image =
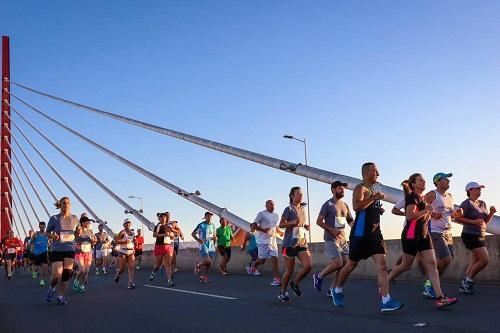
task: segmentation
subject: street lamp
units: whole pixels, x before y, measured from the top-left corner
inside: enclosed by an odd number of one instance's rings
[[[141,200],[140,201],[140,208],[139,213],[143,214],[143,198],[138,196],[136,196],[130,195],[132,196],[128,196],[128,198],[137,199]],[[141,220],[142,230],[143,234],[144,232],[144,224]],[[125,214],[129,213],[131,214],[134,212],[130,211],[130,212],[126,210],[125,213]]]
[[[306,177],[306,185],[307,205],[307,209],[309,225],[309,241],[312,242],[311,233],[312,223],[311,225],[310,210],[310,206],[309,185],[309,179],[310,178]],[[304,151],[305,165],[308,166],[307,153],[307,143],[306,138],[300,139],[295,137],[291,135],[283,135],[283,138],[294,140],[298,141],[303,143],[304,147]]]

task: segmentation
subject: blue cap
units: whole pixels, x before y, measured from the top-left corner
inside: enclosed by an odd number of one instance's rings
[[[433,183],[434,183],[441,179],[446,178],[452,177],[452,173],[446,173],[440,172],[436,174],[435,174],[433,178]]]

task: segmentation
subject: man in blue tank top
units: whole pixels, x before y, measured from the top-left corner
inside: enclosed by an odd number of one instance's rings
[[[33,236],[33,242],[34,246],[33,250],[35,270],[36,274],[33,274],[33,278],[36,278],[41,266],[41,278],[39,282],[40,286],[45,286],[45,280],[47,279],[48,271],[48,250],[49,240],[48,236],[45,231],[46,227],[46,223],[42,221],[39,224],[39,230]]]
[[[339,272],[338,281],[334,289],[332,289],[332,296],[334,305],[338,307],[344,307],[343,296],[343,285],[351,272],[357,267],[359,261],[372,257],[377,266],[378,278],[378,283],[381,295],[380,312],[396,311],[404,305],[389,295],[388,276],[386,261],[386,248],[380,228],[380,217],[384,211],[381,205],[380,200],[384,198],[384,193],[372,189],[378,180],[379,172],[374,162],[368,162],[362,165],[362,172],[363,182],[355,187],[353,191],[353,208],[356,213],[355,220],[350,232],[349,255],[347,263]]]

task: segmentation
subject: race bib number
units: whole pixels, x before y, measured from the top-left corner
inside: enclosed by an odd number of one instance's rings
[[[60,234],[60,241],[63,242],[73,242],[75,238],[74,233],[73,231],[61,231]]]
[[[8,248],[7,251],[8,254],[15,254],[16,252],[16,248]]]
[[[165,236],[164,239],[164,244],[169,245],[171,244],[171,238],[169,236]]]
[[[307,242],[306,241],[306,231],[304,227],[294,227],[293,230],[293,238],[299,239],[298,240],[298,245],[301,246],[305,246]]]
[[[212,234],[211,232],[207,234],[207,240],[212,240],[213,238],[213,232]]]
[[[18,251],[21,251],[21,247],[16,247],[17,252]]]
[[[338,228],[345,228],[345,224],[347,223],[346,217],[339,216],[341,217],[336,216],[338,217],[335,217],[335,227]]]
[[[82,252],[87,253],[91,252],[91,243],[87,242],[83,242],[81,245],[81,248]]]

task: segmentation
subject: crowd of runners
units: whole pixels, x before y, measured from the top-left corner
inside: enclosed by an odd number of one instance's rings
[[[332,196],[323,204],[316,220],[316,225],[323,229],[325,251],[331,262],[321,270],[312,274],[313,287],[321,293],[324,280],[334,274],[327,292],[335,307],[344,307],[344,284],[360,261],[371,258],[376,266],[378,291],[380,296],[380,311],[385,312],[399,310],[404,304],[390,295],[389,286],[400,274],[410,269],[415,260],[423,276],[423,295],[434,300],[436,307],[441,308],[455,304],[458,299],[446,296],[439,279],[454,258],[451,230],[453,222],[463,225],[461,238],[465,246],[473,255],[458,289],[465,294],[475,294],[474,278],[488,264],[489,258],[485,243],[486,226],[496,212],[495,207],[489,207],[480,198],[483,185],[473,182],[466,184],[466,199],[457,207],[449,191],[451,173],[437,173],[432,179],[434,188],[427,191],[424,176],[416,172],[402,182],[404,197],[393,206],[391,213],[405,217],[401,235],[402,253],[396,265],[389,269],[386,259],[387,251],[381,229],[381,217],[385,211],[380,201],[386,196],[377,188],[379,172],[375,164],[370,162],[362,165],[362,182],[354,187],[351,208],[343,199],[348,184],[338,181],[331,183]],[[7,279],[11,279],[16,272],[28,269],[41,286],[49,285],[45,301],[64,305],[68,303],[64,296],[69,283],[76,292],[85,293],[93,265],[96,275],[106,275],[115,267],[114,282],[119,283],[121,274],[127,271],[127,289],[134,289],[134,271],[141,268],[144,240],[142,230],[134,231],[131,220],[123,221],[123,229],[115,235],[110,235],[103,230],[103,225],[98,225],[98,233],[93,233],[91,226],[93,220],[82,214],[79,218],[71,213],[71,202],[67,196],[55,203],[60,213],[51,217],[48,223],[39,222],[39,231],[30,230],[23,243],[10,229],[7,237],[2,240],[2,259]],[[303,193],[301,187],[292,187],[289,193],[289,204],[280,216],[275,211],[275,204],[272,199],[265,202],[265,210],[259,212],[244,239],[241,249],[249,254],[249,262],[245,273],[254,276],[261,275],[261,266],[267,262],[271,264],[272,278],[270,285],[278,288],[277,295],[282,302],[291,302],[288,287],[297,298],[302,295],[300,284],[312,271],[313,263],[306,236],[311,225],[307,220],[302,201]],[[208,283],[210,268],[218,252],[220,257],[218,271],[224,276],[228,275],[228,267],[232,253],[233,231],[228,220],[220,218],[220,227],[215,228],[212,212],[206,212],[202,220],[190,234],[199,245],[199,260],[193,269],[201,283]],[[153,230],[154,244],[154,262],[149,280],[153,281],[158,270],[165,270],[167,287],[173,287],[180,240],[185,240],[179,222],[171,220],[169,212],[157,213],[158,223]],[[281,273],[278,261],[281,252],[284,268]],[[345,232],[346,224],[350,226],[350,235]],[[295,272],[297,259],[302,266]],[[278,238],[282,239],[281,250],[278,246]]]

